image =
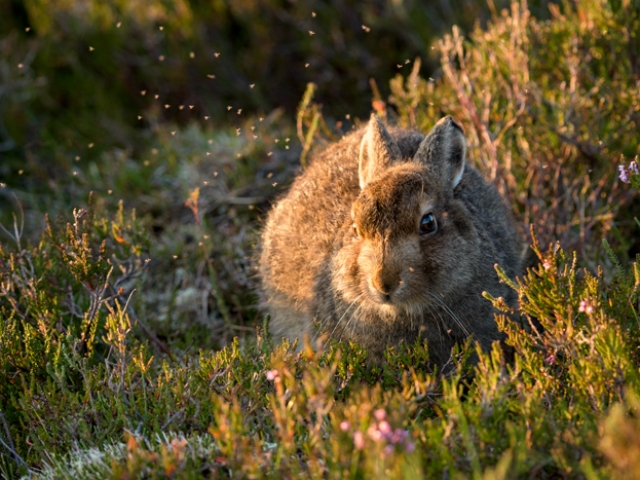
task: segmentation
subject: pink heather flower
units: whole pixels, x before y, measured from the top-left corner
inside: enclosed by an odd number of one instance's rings
[[[551,262],[549,260],[545,260],[543,263],[543,266],[545,270],[549,270],[551,267]]]
[[[350,426],[350,422],[346,421],[342,421],[340,424],[340,428],[342,431],[346,431],[350,429],[351,425]]]
[[[383,420],[378,423],[378,429],[385,437],[391,434],[392,430],[390,424],[385,420]]]
[[[554,354],[552,354],[550,355],[543,360],[548,364],[553,365],[556,363],[556,358]]]
[[[279,377],[279,373],[278,370],[272,369],[274,370],[267,370],[265,373],[267,380],[272,381]]]
[[[626,183],[630,183],[629,175],[637,175],[639,172],[638,164],[637,161],[633,161],[627,166],[623,165],[619,165],[618,170],[619,168],[619,177],[622,182]]]
[[[359,431],[356,431],[353,436],[354,444],[355,448],[361,451],[364,447],[365,442],[363,433]]]
[[[369,437],[373,440],[377,442],[382,440],[383,439],[383,435],[381,431],[376,427],[372,425],[368,429],[367,433]]]
[[[415,450],[415,444],[416,443],[408,441],[410,442],[406,442],[405,447],[405,451],[408,453],[413,453]]]
[[[378,409],[373,413],[377,420],[377,425],[370,425],[366,433],[373,441],[384,444],[384,448],[382,454],[383,458],[393,452],[395,445],[403,445],[408,452],[412,452],[415,448],[415,445],[409,441],[409,431],[398,428],[394,430],[386,419],[386,411],[383,409]]]
[[[584,312],[588,314],[589,314],[593,313],[594,309],[594,307],[586,300],[582,300],[579,306],[579,312]]]

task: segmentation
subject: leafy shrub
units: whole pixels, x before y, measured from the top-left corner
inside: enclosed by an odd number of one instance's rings
[[[44,385],[52,392],[62,390],[76,395],[84,390],[85,370],[99,364],[110,355],[107,343],[102,340],[109,318],[115,314],[111,303],[120,298],[124,305],[123,292],[140,275],[145,265],[144,256],[148,246],[145,234],[141,229],[134,212],[129,216],[125,215],[122,205],[113,219],[96,217],[90,196],[88,208],[74,210],[73,222],[56,226],[49,222],[37,246],[26,245],[21,237],[21,228],[15,223],[12,237],[14,248],[0,246],[0,377],[4,379],[0,386],[4,420],[19,426],[21,413],[26,410],[19,395],[28,393],[25,399],[35,405]],[[24,448],[27,438],[20,429],[12,439],[12,456]]]
[[[205,472],[218,475],[299,476],[439,476],[495,475],[499,478],[513,478],[533,472],[539,477],[621,475],[632,472],[638,463],[630,456],[612,459],[616,425],[626,422],[625,405],[639,395],[637,367],[640,273],[637,262],[629,274],[621,274],[612,287],[604,285],[600,276],[583,275],[561,249],[540,253],[543,262],[516,286],[527,322],[535,317],[545,329],[529,333],[504,318],[500,321],[516,353],[513,365],[506,364],[498,347],[489,353],[478,352],[478,365],[464,367],[464,355],[453,359],[459,368],[449,378],[416,369],[416,359],[426,355],[420,344],[389,353],[384,368],[367,366],[357,346],[333,345],[322,355],[305,348],[300,356],[285,346],[273,348],[263,340],[243,346],[236,342],[217,353],[202,353],[180,366],[153,362],[144,345],[128,343],[127,322],[118,310],[108,322],[104,339],[114,350],[104,365],[83,368],[83,394],[52,382],[25,384],[14,393],[21,408],[14,413],[27,428],[23,433],[14,428],[12,436],[32,445],[27,461],[36,466],[45,448],[50,457],[42,474],[52,476],[192,475]],[[626,449],[632,452],[636,438],[630,435]]]

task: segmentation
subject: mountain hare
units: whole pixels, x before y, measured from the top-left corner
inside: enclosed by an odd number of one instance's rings
[[[270,331],[277,338],[302,339],[306,333],[312,341],[320,336],[354,341],[367,349],[372,359],[379,358],[386,347],[422,338],[427,341],[431,359],[439,365],[447,361],[453,344],[471,336],[485,349],[501,336],[494,321],[494,310],[490,302],[482,297],[483,290],[502,298],[512,307],[516,302],[515,292],[498,280],[493,264],[499,264],[512,279],[520,272],[519,245],[509,211],[495,188],[487,183],[478,171],[465,162],[466,141],[461,127],[450,117],[441,119],[427,136],[411,131],[387,128],[373,114],[368,125],[327,148],[316,156],[268,216],[262,239],[259,263],[263,299],[271,317]]]

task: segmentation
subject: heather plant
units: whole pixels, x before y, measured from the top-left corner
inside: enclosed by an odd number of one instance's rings
[[[640,276],[637,264],[612,287],[604,285],[601,277],[581,272],[561,248],[539,253],[543,262],[514,287],[523,301],[524,320],[541,324],[532,334],[503,318],[501,322],[516,353],[512,364],[506,363],[497,345],[489,354],[477,350],[478,364],[465,366],[465,355],[454,356],[458,373],[445,377],[415,368],[426,353],[420,344],[389,353],[384,368],[367,366],[358,346],[334,345],[321,355],[306,347],[298,356],[287,346],[272,347],[260,337],[257,344],[234,343],[216,354],[203,352],[182,366],[153,363],[146,349],[126,344],[127,321],[116,311],[105,338],[115,351],[106,364],[85,371],[89,398],[66,389],[39,398],[37,402],[23,400],[20,416],[43,419],[43,409],[49,408],[48,417],[32,428],[38,433],[30,442],[47,440],[48,457],[40,474],[51,479],[73,475],[81,478],[168,475],[188,476],[208,475],[277,477],[320,476],[361,477],[380,476],[407,477],[436,476],[513,478],[533,472],[539,477],[572,476],[631,478],[638,458],[632,456],[637,440],[631,433],[620,439],[618,432],[634,419],[626,412],[637,408],[637,310]],[[65,419],[64,425],[94,423],[93,431],[80,428],[73,446],[54,440],[58,422],[53,415],[62,405],[70,406],[74,419]],[[626,453],[623,459],[615,454],[623,444]],[[590,307],[580,310],[583,301]]]
[[[479,27],[466,37],[458,29],[436,46],[443,66],[433,80],[420,77],[420,69],[392,81],[392,98],[374,97],[373,108],[386,119],[427,131],[440,116],[452,113],[464,127],[469,143],[468,155],[509,200],[532,247],[530,268],[514,282],[496,268],[519,299],[517,322],[503,299],[486,296],[503,314],[496,317],[507,347],[481,351],[471,341],[454,349],[448,364],[438,371],[429,366],[429,350],[419,342],[386,350],[382,361],[372,365],[360,345],[328,342],[322,350],[272,341],[268,319],[256,308],[250,257],[262,214],[300,166],[299,154],[345,133],[309,88],[294,126],[283,114],[235,116],[229,126],[213,129],[203,121],[169,123],[157,116],[140,146],[87,149],[47,164],[57,146],[20,164],[27,174],[0,178],[3,227],[0,232],[0,475],[7,478],[464,478],[485,479],[542,478],[632,479],[640,476],[640,378],[640,271],[638,209],[638,3],[590,1],[550,8],[550,20],[534,18],[524,3],[496,13],[485,30]],[[43,78],[27,69],[22,83],[7,75],[14,95],[5,107],[13,112]],[[35,118],[29,109],[15,115],[10,137],[22,144],[16,128]],[[9,38],[0,49],[29,65]],[[13,172],[7,165],[3,156],[0,173]],[[49,190],[36,188],[54,177]]]

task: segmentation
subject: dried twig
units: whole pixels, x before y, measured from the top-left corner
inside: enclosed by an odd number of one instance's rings
[[[0,442],[4,448],[8,451],[15,462],[20,466],[22,466],[29,470],[29,468],[27,464],[17,452],[13,441],[4,415],[1,408],[0,411],[0,418],[2,421],[4,429],[6,433],[7,439],[7,443],[0,435]]]

